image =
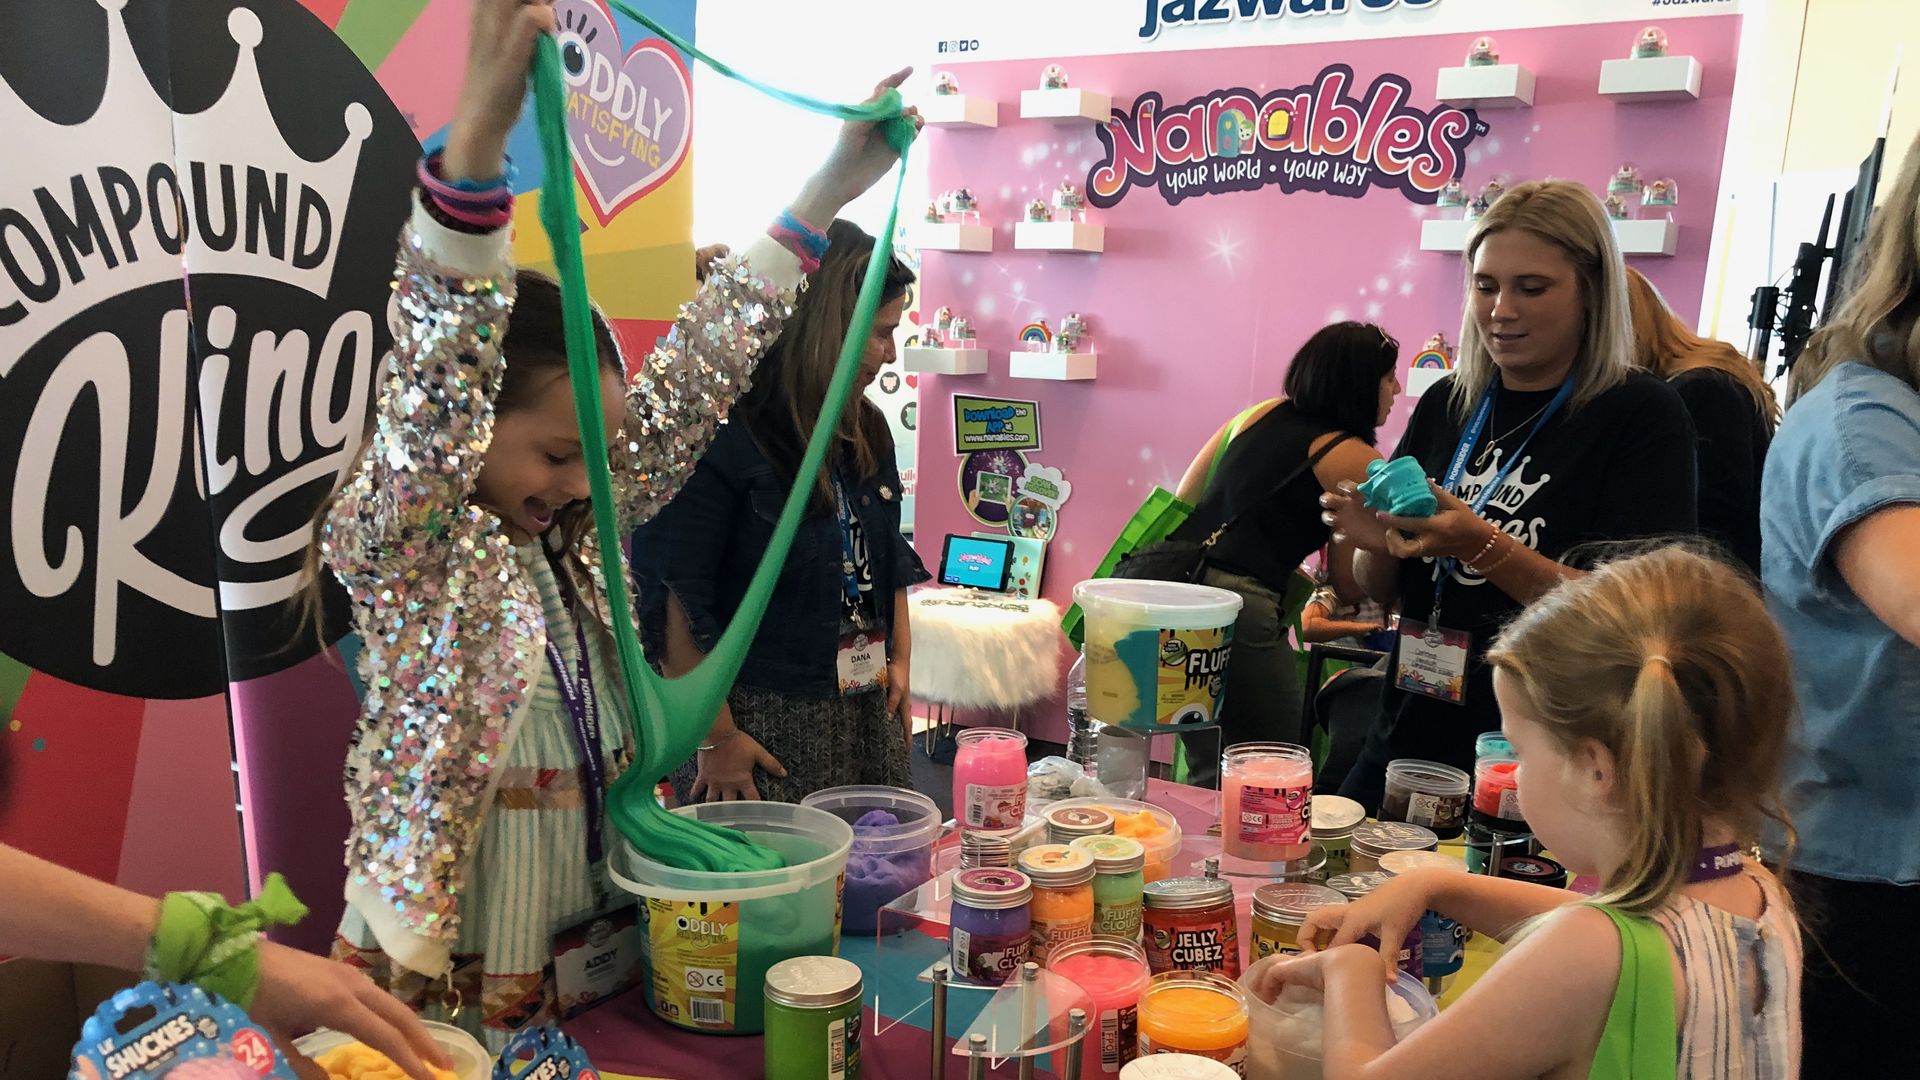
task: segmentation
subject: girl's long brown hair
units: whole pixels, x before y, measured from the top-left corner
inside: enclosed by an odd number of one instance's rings
[[[1625,835],[1625,858],[1597,900],[1636,914],[1652,911],[1685,886],[1707,818],[1724,820],[1743,844],[1755,841],[1764,818],[1779,822],[1793,836],[1778,791],[1795,702],[1787,644],[1749,576],[1723,562],[1681,547],[1670,546],[1605,564],[1586,577],[1564,583],[1530,605],[1500,634],[1487,660],[1510,677],[1532,715],[1567,750],[1591,741],[1609,750],[1618,767],[1617,813]]]
[[[1667,380],[1687,370],[1707,368],[1731,375],[1753,399],[1754,406],[1770,428],[1778,425],[1780,410],[1778,400],[1762,376],[1758,366],[1729,344],[1697,335],[1674,314],[1652,283],[1636,269],[1629,266],[1626,271],[1634,335],[1634,365]]]
[[[785,482],[790,485],[822,409],[872,253],[875,239],[851,222],[836,219],[828,229],[830,248],[809,280],[786,326],[760,362],[752,387],[738,402],[732,415],[746,426],[760,450]],[[829,468],[836,465],[862,481],[876,477],[893,439],[881,410],[857,393],[842,414],[834,450],[816,483],[816,508],[830,508],[833,496]],[[883,305],[903,296],[915,279],[913,272],[896,258],[888,266],[881,296]]]
[[[1848,290],[1833,318],[1813,334],[1794,367],[1789,402],[1813,388],[1835,365],[1851,359],[1880,368],[1920,390],[1920,137],[1907,150],[1899,176],[1873,214],[1869,238],[1859,260],[1847,272]]]
[[[522,269],[516,273],[515,296],[503,347],[508,353],[499,390],[492,403],[497,417],[527,406],[536,392],[557,372],[564,377],[567,370],[563,312],[558,281],[538,272]],[[338,489],[317,507],[312,518],[297,611],[300,623],[328,644],[323,607],[326,571],[321,559],[320,540],[322,529],[340,493]],[[580,542],[592,527],[591,505],[583,500],[558,509],[547,533],[558,538],[559,558],[567,573],[556,575],[570,602],[576,601],[590,579],[578,552]],[[604,370],[625,375],[624,363],[609,324],[596,306],[592,311],[597,359]],[[350,461],[359,462],[371,437],[379,405],[370,410],[358,444]]]

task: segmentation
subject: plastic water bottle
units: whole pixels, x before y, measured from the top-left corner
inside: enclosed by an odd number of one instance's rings
[[[1100,783],[1110,797],[1144,799],[1151,740],[1148,735],[1098,721],[1089,714],[1086,681],[1086,659],[1082,653],[1068,672],[1066,689],[1068,732],[1067,756],[1089,776]]]

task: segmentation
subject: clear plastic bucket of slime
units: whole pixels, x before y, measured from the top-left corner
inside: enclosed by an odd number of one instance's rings
[[[879,929],[879,909],[931,880],[934,848],[942,830],[942,816],[933,800],[913,790],[879,785],[851,785],[821,790],[805,797],[799,805],[827,811],[849,824],[854,834],[847,865],[842,924],[843,932],[869,934]]]
[[[1244,603],[1237,593],[1194,584],[1127,579],[1096,579],[1076,584],[1073,597],[1085,614],[1085,646],[1088,713],[1097,720],[1138,730],[1156,730],[1171,726],[1211,724],[1216,720],[1223,693],[1234,624]]]
[[[842,880],[855,834],[847,821],[825,810],[791,803],[757,802],[708,803],[678,808],[674,812],[738,830],[784,856],[787,866],[769,870],[712,873],[667,866],[639,854],[621,837],[610,857],[613,882],[642,899],[646,1004],[664,1021],[698,1032],[759,1035],[763,1029],[763,989],[768,968],[790,957],[837,954]]]

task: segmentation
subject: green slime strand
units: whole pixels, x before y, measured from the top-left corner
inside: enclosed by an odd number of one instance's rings
[[[589,419],[604,416],[565,119],[566,95],[558,46],[550,34],[539,37],[532,75],[536,124],[543,158],[540,220],[552,246],[562,292],[566,353],[588,471],[597,536],[605,562],[612,626],[634,729],[635,763],[610,787],[609,817],[638,854],[675,868],[715,872],[777,869],[785,864],[783,857],[737,831],[664,810],[654,795],[660,781],[693,756],[736,678],[759,627],[811,496],[811,478],[819,474],[845,405],[855,391],[858,368],[880,303],[906,170],[907,149],[916,133],[895,89],[861,106],[836,105],[781,91],[738,74],[684,42],[646,16],[615,0],[614,7],[721,73],[795,106],[847,120],[879,122],[901,159],[886,228],[879,234],[823,407],[773,535],[735,616],[709,655],[681,678],[660,677],[644,660],[632,620],[622,535],[615,517],[605,432]]]

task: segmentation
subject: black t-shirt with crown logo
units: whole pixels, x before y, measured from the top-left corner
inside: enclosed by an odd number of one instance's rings
[[[1524,447],[1520,459],[1483,511],[1483,516],[1532,549],[1552,559],[1588,565],[1607,554],[1604,550],[1576,550],[1598,543],[1693,535],[1698,527],[1693,427],[1680,397],[1660,379],[1635,371],[1622,383],[1575,410],[1560,409]],[[1397,758],[1431,759],[1471,771],[1475,735],[1501,726],[1484,655],[1499,631],[1523,606],[1496,586],[1461,566],[1444,585],[1441,624],[1473,635],[1466,696],[1459,705],[1387,687],[1381,716],[1342,791],[1376,809],[1387,762]],[[1471,503],[1520,444],[1555,391],[1522,392],[1502,389],[1456,492]],[[1424,393],[1395,454],[1417,457],[1431,477],[1442,480],[1466,423],[1450,407],[1451,376]],[[1404,560],[1399,575],[1402,617],[1427,622],[1435,599],[1435,564],[1430,560]]]

